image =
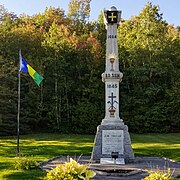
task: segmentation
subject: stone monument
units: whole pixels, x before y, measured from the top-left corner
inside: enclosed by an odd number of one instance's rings
[[[93,150],[91,158],[96,161],[102,163],[109,163],[113,162],[113,155],[115,158],[117,164],[123,164],[128,162],[132,162],[134,159],[134,154],[131,146],[131,142],[129,134],[127,125],[125,125],[123,121],[119,116],[119,84],[122,80],[123,74],[119,70],[118,52],[117,29],[118,25],[120,21],[121,11],[118,11],[114,6],[109,9],[104,11],[104,22],[106,26],[107,31],[106,48],[106,69],[102,76],[102,80],[105,84],[105,117],[97,128],[97,132],[95,137]]]

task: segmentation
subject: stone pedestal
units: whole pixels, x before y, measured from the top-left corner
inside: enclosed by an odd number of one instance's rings
[[[96,136],[94,142],[94,146],[91,158],[99,163],[101,158],[111,158],[111,155],[108,151],[107,153],[109,154],[103,154],[103,148],[106,148],[104,147],[103,146],[103,134],[104,130],[107,134],[108,131],[110,131],[110,135],[113,130],[117,135],[116,131],[121,130],[120,133],[122,130],[123,136],[121,137],[119,137],[119,145],[113,142],[113,138],[111,138],[111,145],[114,145],[114,147],[111,147],[111,150],[119,153],[119,158],[124,158],[125,162],[126,163],[135,161],[134,160],[134,154],[131,145],[131,141],[130,136],[128,132],[128,127],[122,122],[117,125],[113,125],[107,124],[104,125],[102,124],[97,127],[97,131]],[[117,149],[118,148],[120,149]]]

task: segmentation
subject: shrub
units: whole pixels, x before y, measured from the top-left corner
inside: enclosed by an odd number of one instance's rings
[[[70,162],[66,162],[65,164],[61,164],[59,165],[55,168],[48,172],[46,177],[45,178],[45,179],[50,180],[83,180],[89,180],[89,179],[94,177],[97,174],[92,170],[88,170],[87,168],[89,167],[86,165],[81,165],[77,162],[71,158],[70,157]]]
[[[15,169],[20,170],[27,170],[32,169],[38,167],[38,163],[34,160],[26,157],[17,157],[14,165]]]
[[[171,178],[170,168],[169,167],[167,171],[161,171],[158,169],[155,171],[149,171],[151,172],[147,171],[150,173],[149,176],[146,177],[142,180],[170,180]]]

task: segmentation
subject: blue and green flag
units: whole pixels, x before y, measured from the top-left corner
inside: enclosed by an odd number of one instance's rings
[[[33,79],[38,86],[39,86],[41,82],[44,78],[35,71],[26,61],[26,60],[21,57],[20,58],[20,71],[23,72],[28,72],[29,74]]]

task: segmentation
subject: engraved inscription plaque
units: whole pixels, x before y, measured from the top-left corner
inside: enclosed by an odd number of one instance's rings
[[[119,152],[117,153],[122,154],[124,153],[123,142],[123,130],[103,130],[102,133],[102,154],[110,154],[110,156],[112,152]]]

